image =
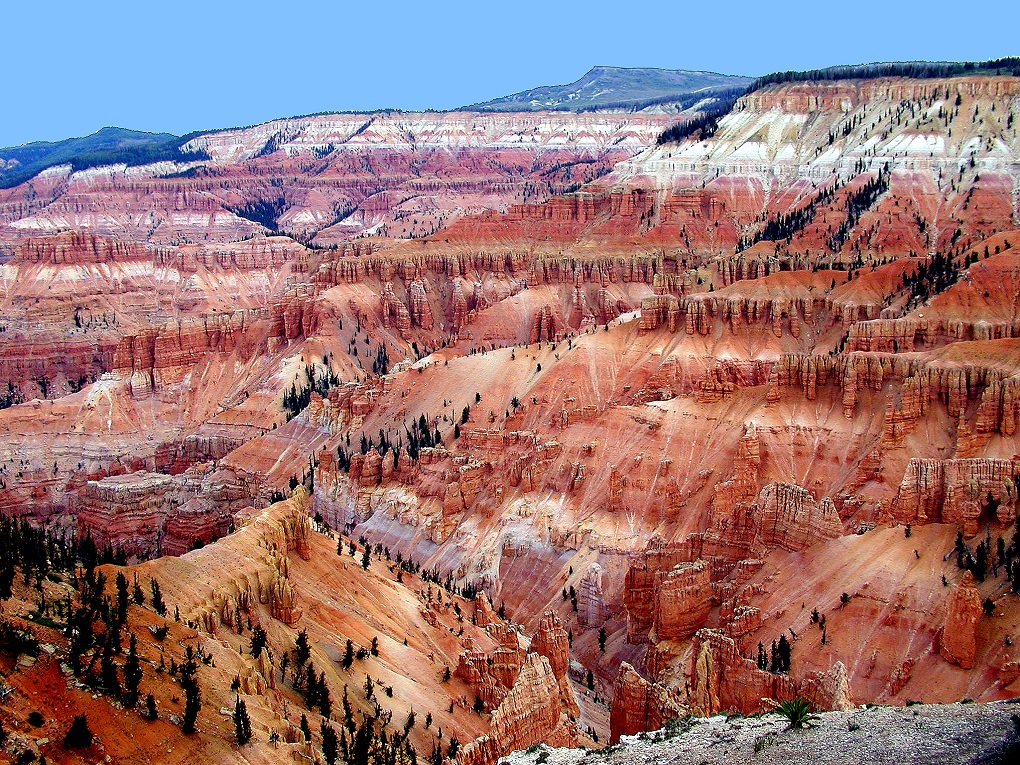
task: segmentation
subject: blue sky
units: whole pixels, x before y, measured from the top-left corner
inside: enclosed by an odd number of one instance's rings
[[[658,0],[607,3],[542,0],[424,2],[295,0],[266,3],[256,0],[68,1],[10,0],[0,16],[1,104],[0,147],[88,134],[105,125],[182,134],[191,130],[251,124],[282,116],[333,110],[452,108],[541,85],[571,82],[595,64],[695,69],[754,75],[772,71],[881,60],[973,60],[1020,54],[1020,2],[997,0],[977,4],[908,0],[860,0],[771,2]]]

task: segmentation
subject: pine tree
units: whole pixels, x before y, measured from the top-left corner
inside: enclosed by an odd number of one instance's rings
[[[137,651],[137,636],[132,632],[129,641],[129,648],[124,667],[124,683],[126,692],[124,702],[127,707],[134,707],[137,703],[139,686],[142,676],[142,672]]]
[[[307,629],[303,629],[298,634],[295,640],[295,656],[297,664],[302,666],[310,659],[310,649],[307,636]]]
[[[302,713],[299,726],[302,733],[306,742],[310,742],[312,736],[310,727],[306,715]]]
[[[7,600],[11,598],[13,594],[13,582],[16,574],[13,562],[10,558],[6,558],[0,566],[0,600]]]
[[[166,617],[167,612],[167,608],[162,598],[160,585],[156,579],[152,578],[150,581],[150,586],[152,594],[153,604],[153,608],[158,615]]]
[[[182,670],[181,683],[185,691],[185,707],[181,724],[183,733],[190,734],[196,731],[197,717],[201,707],[201,695],[195,672],[194,662],[189,662],[190,671]]]
[[[101,659],[101,668],[100,672],[105,691],[112,696],[119,697],[121,693],[121,687],[118,675],[117,665],[113,661],[114,652],[112,644],[108,641],[104,646]]]
[[[331,726],[327,725],[324,720],[321,727],[322,748],[323,756],[328,765],[335,765],[338,755],[338,738],[336,733]]]
[[[329,719],[332,709],[332,703],[330,693],[326,681],[324,671],[320,675],[318,685],[318,701],[317,705],[321,714],[324,718]]]
[[[239,746],[243,746],[251,740],[252,736],[251,723],[246,709],[246,705],[239,695],[236,696],[235,707],[233,714],[233,719],[235,730],[236,740]]]
[[[265,630],[260,626],[255,626],[250,640],[250,654],[253,658],[257,659],[267,644],[267,636]]]
[[[133,585],[133,599],[136,605],[142,606],[145,602],[146,598],[143,590],[139,584],[136,576],[135,575]]]
[[[606,631],[604,627],[599,627],[598,639],[599,649],[601,653],[605,653],[607,636]]]
[[[74,716],[72,724],[65,736],[63,745],[67,748],[87,748],[91,746],[93,741],[93,734],[88,724],[86,716],[83,714]]]
[[[791,665],[791,659],[792,647],[784,634],[780,637],[777,650],[779,659],[780,672],[786,673],[790,671]]]
[[[118,572],[116,579],[117,601],[117,619],[121,624],[125,621],[129,602],[128,583],[126,578],[123,572]]]

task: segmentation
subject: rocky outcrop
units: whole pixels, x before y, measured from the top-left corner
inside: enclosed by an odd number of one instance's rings
[[[687,714],[687,709],[678,696],[657,683],[650,683],[638,674],[630,664],[623,662],[616,677],[610,719],[610,744],[618,743],[621,736],[662,729],[668,720],[678,718]]]
[[[395,295],[392,282],[387,282],[384,287],[380,296],[381,304],[382,323],[384,327],[392,327],[400,332],[404,332],[410,329],[412,325],[411,315],[406,305]]]
[[[489,625],[500,621],[492,607],[485,591],[481,591],[476,594],[474,601],[474,623],[478,626],[485,628]]]
[[[517,750],[526,749],[533,744],[543,742],[551,746],[577,746],[579,732],[576,724],[564,711],[558,684],[548,660],[543,656],[533,653],[528,656],[510,690],[492,714],[489,733],[467,744],[457,761],[468,765],[494,765],[499,758]]]
[[[299,486],[292,498],[259,511],[252,509],[239,513],[236,519],[238,530],[218,541],[177,558],[164,558],[139,566],[139,575],[150,570],[159,572],[165,598],[179,608],[182,619],[193,622],[209,633],[215,633],[224,627],[241,633],[249,619],[253,625],[259,623],[258,605],[263,605],[270,616],[290,625],[297,623],[302,614],[298,597],[289,580],[289,553],[296,552],[309,556],[308,545],[310,496]]]
[[[24,241],[17,249],[16,262],[58,265],[76,265],[110,263],[157,259],[168,256],[169,251],[146,247],[144,244],[121,240],[83,231],[65,231],[54,236],[30,238]]]
[[[528,343],[539,343],[556,339],[559,328],[562,322],[557,319],[551,306],[544,304],[533,317],[529,334]]]
[[[570,657],[570,650],[568,634],[556,613],[549,611],[541,618],[538,629],[533,636],[529,650],[547,658],[560,688],[560,695],[567,714],[573,719],[579,717],[580,711],[572,690],[567,673]]]
[[[133,560],[146,560],[162,555],[179,555],[219,538],[228,532],[233,524],[232,513],[257,499],[258,486],[251,476],[238,475],[231,471],[189,472],[176,476],[144,471],[110,476],[87,482],[76,498],[77,506],[76,520],[79,535],[90,535],[100,549],[110,548]]]
[[[766,550],[777,547],[793,552],[803,550],[818,542],[839,537],[842,533],[842,525],[831,499],[825,498],[816,503],[810,493],[801,487],[783,483],[767,485],[759,494],[755,504],[754,516],[756,529],[755,550]]]
[[[947,661],[958,665],[964,669],[969,669],[973,666],[975,655],[977,626],[982,614],[981,596],[974,585],[973,577],[970,572],[965,571],[961,582],[953,590],[950,596],[946,622],[941,634],[939,649],[942,656]]]
[[[434,321],[431,307],[427,296],[428,286],[424,280],[415,280],[410,283],[408,294],[408,313],[414,326],[427,330],[433,329]]]
[[[703,560],[690,563],[680,563],[658,581],[655,588],[654,621],[655,640],[677,640],[689,637],[703,626],[711,608],[712,591],[709,568]]]
[[[829,672],[800,678],[759,670],[754,662],[741,656],[734,641],[716,630],[702,629],[696,635],[693,648],[694,660],[687,680],[689,689],[688,704],[693,714],[708,716],[732,710],[744,714],[752,714],[770,709],[769,700],[776,702],[800,696],[812,702],[813,708],[821,710],[850,709],[854,706],[846,669],[841,663],[835,664]]]
[[[454,280],[451,310],[451,321],[454,329],[459,330],[465,323],[467,319],[468,309],[468,304],[464,294],[460,280]]]
[[[532,638],[530,649],[548,659],[552,670],[558,681],[565,678],[569,659],[568,634],[561,621],[555,612],[546,612],[540,620],[538,629]]]
[[[630,644],[648,642],[648,634],[655,621],[655,600],[656,588],[662,580],[676,565],[691,562],[700,556],[701,539],[693,534],[687,538],[683,544],[667,545],[661,540],[653,540],[643,552],[633,557],[626,575],[623,598],[627,614],[627,639]]]
[[[1017,490],[1013,480],[1020,472],[1020,458],[1008,459],[958,459],[944,460],[911,458],[891,506],[892,517],[898,522],[917,524],[931,522],[953,523],[958,525],[966,536],[973,536],[978,532],[982,519],[989,520],[994,516],[1000,523],[1009,524],[1016,518]]]
[[[521,670],[526,654],[522,637],[513,627],[500,620],[488,623],[486,631],[497,643],[496,647],[489,653],[475,648],[473,643],[469,643],[464,651],[460,654],[456,674],[470,684],[474,693],[484,702],[486,709],[494,709],[502,702]]]
[[[578,589],[578,623],[583,628],[597,628],[602,626],[609,617],[609,609],[604,597],[602,586],[602,567],[593,562],[588,568],[581,579]]]
[[[143,472],[112,476],[88,483],[81,495],[81,508],[77,517],[78,533],[83,536],[91,536],[100,549],[111,548],[122,552],[129,558],[148,559],[159,555],[162,534],[168,518],[178,507],[177,485],[171,476]]]

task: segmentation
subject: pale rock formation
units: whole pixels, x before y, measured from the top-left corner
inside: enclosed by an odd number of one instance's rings
[[[588,568],[581,579],[578,589],[578,623],[583,628],[597,628],[602,626],[609,617],[609,610],[603,594],[602,583],[602,567],[597,563],[593,562]]]

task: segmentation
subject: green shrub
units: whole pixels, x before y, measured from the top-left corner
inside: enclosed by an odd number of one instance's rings
[[[789,722],[789,728],[796,729],[802,729],[818,719],[816,715],[810,714],[810,703],[806,700],[800,697],[795,697],[779,704],[775,711],[779,714],[787,718]]]

